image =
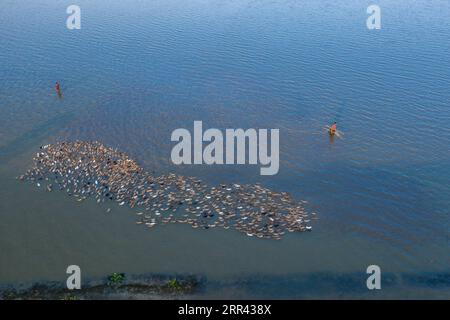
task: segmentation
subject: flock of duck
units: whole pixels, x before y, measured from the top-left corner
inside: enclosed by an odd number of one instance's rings
[[[117,202],[119,206],[128,206],[136,209],[137,219],[136,223],[151,228],[159,224],[174,223],[190,224],[194,228],[207,228],[221,227],[225,229],[234,229],[254,237],[279,240],[288,232],[311,231],[310,219],[303,206],[304,201],[296,202],[285,192],[278,193],[258,185],[222,184],[212,187],[195,178],[172,174],[153,176],[144,170],[124,153],[105,146],[98,142],[73,141],[42,146],[34,158],[34,166],[18,179],[31,181],[39,187],[45,188],[49,191],[56,189],[63,190],[81,202],[89,197],[95,197],[97,202]]]

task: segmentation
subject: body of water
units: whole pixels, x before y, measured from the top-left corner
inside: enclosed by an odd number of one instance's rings
[[[114,272],[139,273],[192,273],[205,275],[209,282],[201,297],[245,298],[254,297],[277,298],[449,298],[450,280],[449,234],[450,122],[450,4],[448,0],[378,1],[382,16],[382,30],[368,30],[366,25],[368,1],[263,0],[237,0],[77,1],[81,9],[81,30],[66,29],[68,1],[1,1],[0,6],[0,284],[13,284],[43,280],[65,280],[67,265],[78,264],[87,278]],[[161,226],[150,230],[134,225],[134,210],[116,206],[109,214],[93,200],[80,203],[62,192],[48,192],[14,179],[32,165],[31,159],[42,144],[74,139],[96,140],[126,152],[147,170],[159,174],[171,172],[198,177],[212,185],[219,183],[258,183],[275,190],[289,192],[295,199],[308,201],[307,210],[318,215],[311,232],[290,234],[280,241],[252,239],[232,230],[197,230],[184,225]],[[193,130],[193,120],[203,120],[203,128],[280,128],[280,172],[274,176],[260,176],[258,166],[175,166],[170,162],[171,132],[179,127]],[[366,289],[366,267],[372,264],[381,266],[383,289],[376,292]],[[344,136],[331,140],[323,128],[335,120]],[[53,88],[55,81],[60,81],[64,98],[58,99]]]

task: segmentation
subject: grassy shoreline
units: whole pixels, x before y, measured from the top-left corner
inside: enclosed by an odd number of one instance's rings
[[[100,279],[87,280],[83,282],[80,289],[71,290],[67,289],[65,282],[39,282],[28,285],[12,286],[0,288],[0,300],[96,300],[119,299],[179,299],[199,292],[205,280],[202,277],[190,275],[152,275],[130,276],[120,273],[115,273]]]

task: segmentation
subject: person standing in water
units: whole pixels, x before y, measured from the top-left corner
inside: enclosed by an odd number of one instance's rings
[[[329,129],[329,133],[332,135],[334,135],[335,134],[337,130],[337,125],[335,121],[330,127]]]
[[[60,97],[61,99],[62,95],[60,85],[58,81],[56,81],[55,85],[55,89],[58,95],[58,97]]]

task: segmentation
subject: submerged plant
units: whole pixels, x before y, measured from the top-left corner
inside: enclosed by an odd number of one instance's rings
[[[19,296],[17,292],[13,291],[9,291],[9,292],[4,293],[2,298],[5,300],[13,300],[18,299]]]
[[[182,286],[180,282],[175,278],[174,279],[170,279],[167,283],[168,288],[173,289],[171,290],[175,290],[177,291],[182,289]]]
[[[65,295],[63,298],[63,300],[78,300],[78,297],[72,294],[67,294],[69,295]]]
[[[118,284],[122,283],[125,279],[125,274],[123,273],[112,273],[108,278],[110,284]]]

